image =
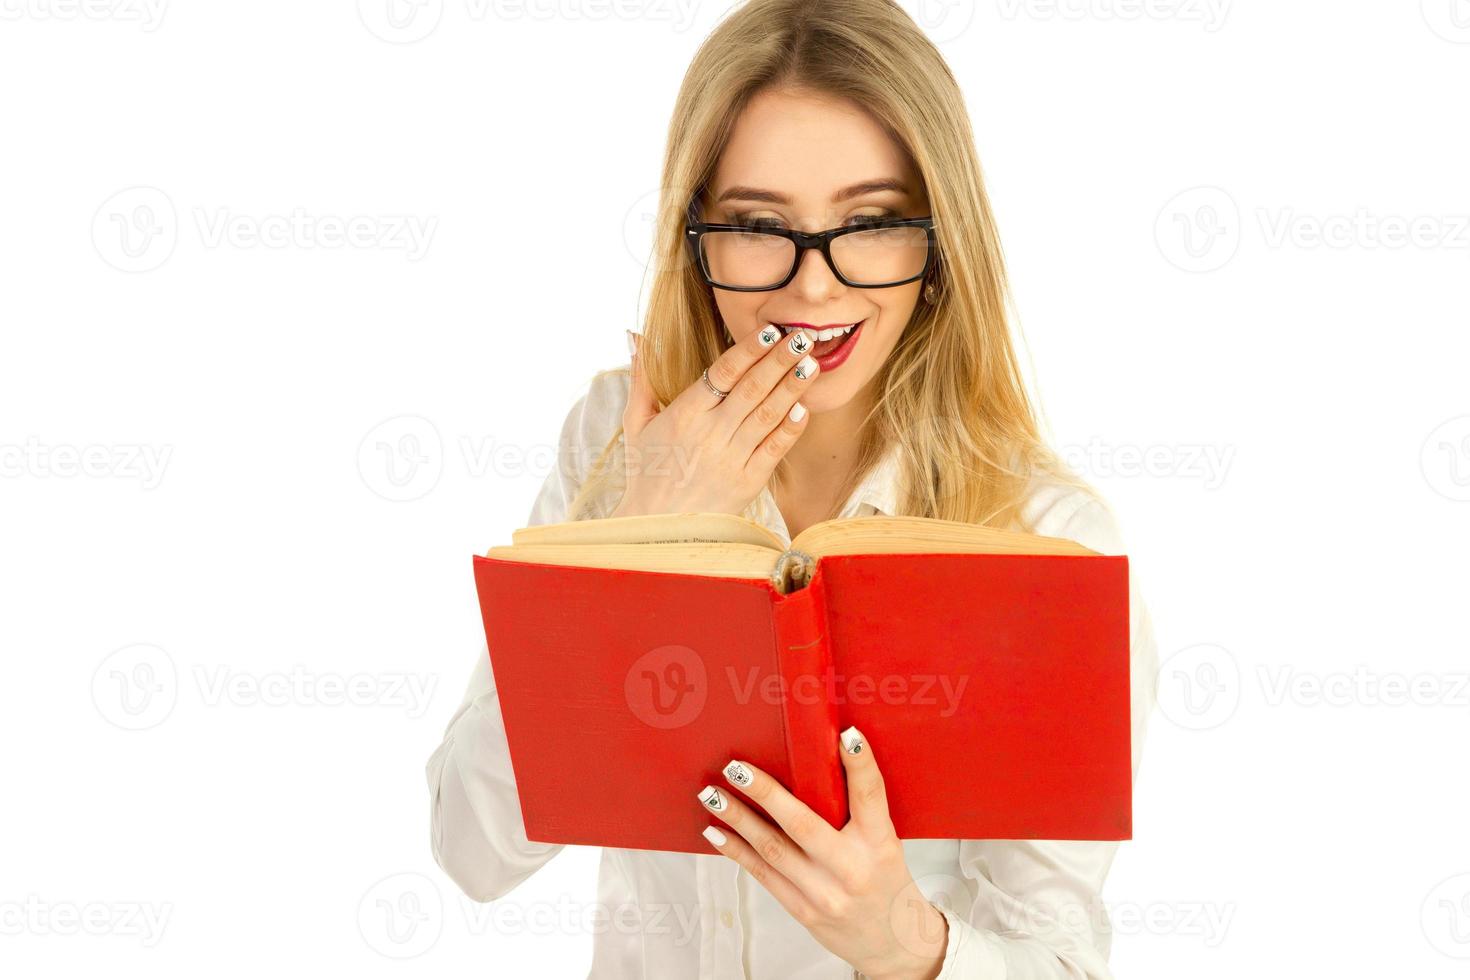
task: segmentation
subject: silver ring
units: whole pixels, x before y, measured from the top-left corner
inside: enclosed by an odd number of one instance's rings
[[[713,385],[708,376],[708,369],[706,368],[702,375],[702,379],[705,385],[708,389],[722,400],[730,393],[727,391],[722,391]]]

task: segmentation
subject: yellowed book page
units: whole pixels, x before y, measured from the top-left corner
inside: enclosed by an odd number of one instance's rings
[[[1092,555],[1097,553],[1075,542],[1064,539],[930,518],[897,516],[873,516],[818,522],[797,535],[792,546],[815,557],[843,554],[942,553]]]
[[[491,547],[485,556],[493,559],[583,567],[607,568],[706,575],[735,578],[769,580],[775,557],[770,548],[756,545],[720,542],[708,544],[669,543],[599,544],[584,546],[521,544]]]
[[[717,513],[682,513],[593,519],[540,525],[518,529],[512,536],[513,545],[590,545],[717,542],[751,545],[781,551],[783,546],[780,538],[764,527],[740,515]]]

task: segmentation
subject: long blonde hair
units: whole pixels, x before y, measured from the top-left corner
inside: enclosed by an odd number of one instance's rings
[[[757,90],[790,86],[844,98],[864,108],[909,153],[925,183],[939,242],[939,257],[930,279],[937,292],[933,304],[921,299],[898,344],[876,377],[874,404],[860,430],[861,450],[841,502],[891,444],[900,446],[899,513],[1028,530],[1021,513],[1037,471],[1090,491],[1043,442],[1013,349],[1008,318],[1009,294],[1002,252],[959,86],[939,52],[903,10],[889,0],[750,0],[722,21],[698,50],[684,78],[670,123],[655,233],[653,279],[640,347],[640,364],[661,406],[687,387],[728,347],[711,293],[689,260],[682,231],[690,207],[715,171],[718,157],[742,109]],[[622,428],[618,427],[571,504],[569,520],[591,515],[588,508],[622,473]],[[772,475],[777,487],[787,478],[783,461]]]

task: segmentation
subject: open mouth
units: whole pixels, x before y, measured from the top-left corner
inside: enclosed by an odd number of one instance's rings
[[[816,343],[810,353],[818,362],[823,371],[831,370],[845,360],[846,353],[855,342],[865,321],[858,321],[842,327],[814,330],[806,327],[806,332],[816,338]],[[782,324],[778,324],[787,335],[795,331],[798,327]],[[832,356],[841,353],[840,357]]]

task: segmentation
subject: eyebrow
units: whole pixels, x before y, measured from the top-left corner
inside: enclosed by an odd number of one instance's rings
[[[885,191],[891,191],[907,195],[910,189],[899,179],[890,177],[865,181],[852,185],[837,192],[833,197],[833,202],[842,202],[858,196]],[[732,200],[749,201],[759,201],[790,206],[792,202],[790,198],[778,192],[742,185],[735,185],[726,189],[713,203],[717,204]]]

